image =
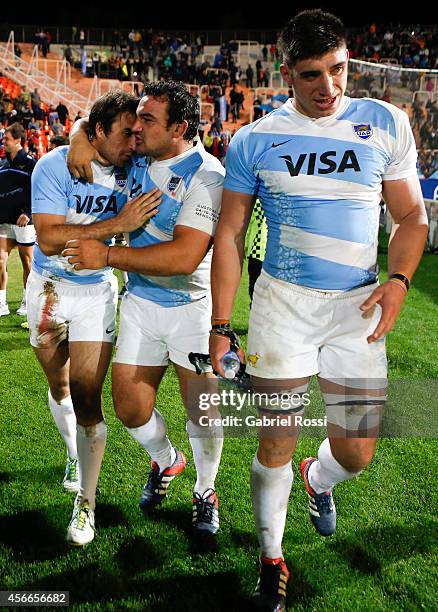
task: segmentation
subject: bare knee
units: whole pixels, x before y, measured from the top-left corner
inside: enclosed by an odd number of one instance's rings
[[[113,400],[116,417],[122,422],[125,427],[132,428],[139,427],[149,422],[154,408],[154,401],[146,398],[142,400],[141,405],[137,405],[134,401],[125,395],[123,396],[117,396],[113,391]]]
[[[375,446],[369,447],[364,447],[360,446],[350,450],[349,453],[336,451],[336,449],[332,449],[333,456],[344,469],[351,473],[357,473],[365,469],[371,462],[375,453]]]
[[[279,467],[288,463],[291,459],[294,451],[296,440],[295,438],[260,438],[258,453],[257,453],[260,463],[268,467]]]
[[[101,407],[101,388],[98,389],[90,385],[85,384],[79,381],[71,380],[70,383],[70,388],[73,405],[79,423],[84,426],[93,425],[101,421],[103,417]]]
[[[50,383],[50,393],[54,400],[59,403],[64,399],[70,395],[70,390],[69,386],[67,382],[61,382],[57,383]]]

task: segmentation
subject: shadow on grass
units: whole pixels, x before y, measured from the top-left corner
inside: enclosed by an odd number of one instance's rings
[[[191,521],[191,514],[188,508],[184,507],[184,509],[158,508],[150,513],[146,514],[144,519],[158,523],[165,523],[177,528],[185,534],[189,543],[189,553],[193,555],[204,555],[217,552],[221,546],[221,533],[216,537],[208,533],[204,534],[194,534]]]
[[[292,563],[286,558],[286,561],[291,572],[291,579],[287,589],[287,601],[288,607],[298,603],[310,606],[312,600],[318,593],[315,591],[310,582],[305,579],[302,570],[297,566]]]
[[[145,520],[160,523],[166,523],[180,530],[190,537],[192,533],[191,518],[191,514],[188,508],[183,509],[176,509],[160,507],[149,513],[144,513]]]
[[[106,528],[120,526],[128,526],[129,522],[123,511],[121,510],[119,506],[97,502],[96,512],[96,516],[98,523],[99,528]]]
[[[41,580],[30,583],[23,583],[16,589],[37,590],[68,590],[70,594],[70,605],[89,603],[97,609],[101,605],[111,601],[112,609],[122,610],[133,608],[122,602],[128,598],[142,599],[145,603],[141,608],[148,612],[167,612],[174,610],[181,612],[191,612],[195,609],[207,609],[211,612],[219,612],[239,610],[239,612],[250,611],[247,600],[243,597],[238,576],[233,572],[216,573],[209,576],[198,576],[176,575],[160,579],[154,578],[135,578],[130,573],[126,575],[122,572],[106,572],[96,563],[76,570],[49,576]]]
[[[155,547],[153,546],[142,537],[136,536],[130,540],[124,543],[120,548],[117,554],[116,559],[122,571],[133,576],[140,572],[157,568],[161,566],[163,562],[163,558],[158,553]]]
[[[11,549],[17,561],[32,562],[54,559],[67,553],[68,547],[63,534],[61,534],[49,523],[46,516],[41,511],[25,511],[12,516],[8,515],[0,516],[0,542],[5,546]]]
[[[430,550],[435,549],[438,543],[436,524],[429,522],[410,526],[388,525],[380,525],[375,528],[359,531],[354,534],[354,539],[344,538],[328,543],[328,547],[345,557],[351,567],[363,573],[373,575],[379,574],[384,565],[410,558],[415,555],[422,554],[427,554]]]

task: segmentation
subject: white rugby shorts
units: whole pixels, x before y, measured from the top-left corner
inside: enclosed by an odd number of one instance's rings
[[[8,224],[4,223],[0,225],[0,238],[7,238],[16,241],[18,245],[27,246],[32,246],[36,240],[36,236],[35,229],[33,224],[29,224],[23,227],[13,224]]]
[[[247,370],[250,375],[268,379],[284,379],[299,378],[318,374],[322,378],[338,382],[345,380],[346,386],[373,388],[382,388],[386,384],[387,364],[384,338],[368,345],[366,338],[376,329],[381,313],[381,307],[377,303],[372,312],[364,314],[359,308],[376,287],[377,283],[346,292],[325,292],[307,288],[276,279],[263,270],[255,286],[249,325]],[[375,387],[369,379],[378,379]]]
[[[194,366],[188,361],[188,352],[196,352],[208,354],[208,349],[211,312],[211,301],[209,296],[185,305],[167,308],[128,292],[123,298],[120,311],[120,324],[114,361],[116,363],[144,366],[165,366],[170,361],[189,370],[195,370]]]
[[[65,339],[71,342],[80,341],[113,342],[116,334],[116,317],[118,294],[117,278],[114,276],[108,281],[96,284],[79,284],[59,282],[43,277],[32,270],[27,281],[26,291],[27,317],[30,330],[30,339],[31,345],[37,348],[44,348],[57,345]]]

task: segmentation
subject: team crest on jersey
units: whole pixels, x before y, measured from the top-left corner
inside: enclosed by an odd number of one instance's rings
[[[126,171],[122,170],[118,170],[115,174],[115,180],[117,185],[121,188],[125,187],[127,182],[127,175]]]
[[[167,187],[168,190],[172,193],[176,191],[182,179],[182,177],[176,176],[172,176],[169,181]]]
[[[358,125],[353,125],[353,129],[355,133],[360,139],[365,140],[369,139],[372,135],[373,134],[373,130],[371,124],[356,124]]]

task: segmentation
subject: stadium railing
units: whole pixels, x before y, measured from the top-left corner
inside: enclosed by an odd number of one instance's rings
[[[48,104],[56,105],[61,101],[69,108],[71,113],[77,114],[79,112],[86,114],[89,109],[86,98],[66,85],[66,78],[61,78],[61,80],[56,80],[37,67],[37,54],[33,55],[33,61],[29,62],[15,55],[15,46],[14,33],[11,32],[7,43],[0,43],[0,69],[2,72],[21,86],[25,85],[29,91],[33,90],[37,88],[43,101]],[[64,74],[67,75],[67,67]]]

